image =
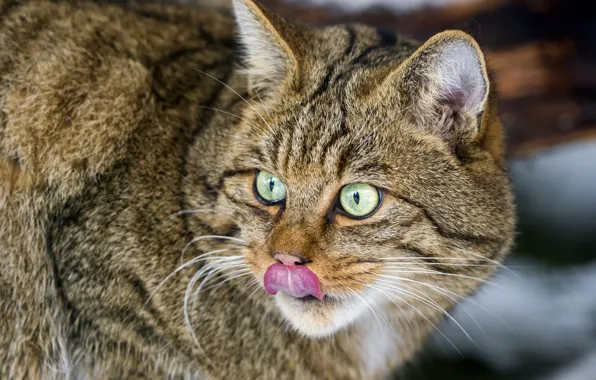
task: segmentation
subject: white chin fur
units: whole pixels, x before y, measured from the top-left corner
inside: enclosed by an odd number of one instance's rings
[[[288,320],[293,328],[306,336],[314,338],[322,338],[327,337],[348,326],[355,320],[363,315],[367,307],[364,303],[357,300],[347,299],[332,304],[304,303],[284,293],[280,292],[275,297],[276,302],[286,320]]]

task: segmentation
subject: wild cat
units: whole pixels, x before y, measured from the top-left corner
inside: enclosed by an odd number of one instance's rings
[[[475,291],[494,271],[510,248],[514,229],[514,208],[503,156],[503,134],[483,54],[472,37],[457,31],[442,32],[421,45],[399,35],[356,24],[316,28],[285,21],[251,0],[233,0],[233,11],[209,6],[118,5],[36,1],[0,2],[0,262],[0,377],[5,378],[90,378],[347,379],[382,378],[410,358],[458,300]]]

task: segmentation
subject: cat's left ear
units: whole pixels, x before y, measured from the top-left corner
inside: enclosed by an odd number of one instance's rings
[[[466,33],[459,31],[447,31],[434,36],[422,46],[405,62],[401,66],[399,72],[399,92],[406,101],[405,107],[410,108],[418,123],[447,139],[457,136],[466,139],[474,139],[480,133],[482,115],[487,106],[490,87],[484,56],[475,40]]]
[[[251,0],[233,0],[234,10],[241,40],[245,51],[244,57],[251,86],[265,92],[275,89],[280,83],[294,74],[298,69],[298,60],[285,35],[290,33],[291,26],[279,17],[266,11],[263,7]]]

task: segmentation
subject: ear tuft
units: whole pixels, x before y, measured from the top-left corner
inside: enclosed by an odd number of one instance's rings
[[[234,0],[233,5],[240,36],[245,52],[246,71],[253,87],[268,90],[276,86],[290,74],[297,65],[294,53],[282,36],[283,20],[268,14],[251,0]]]

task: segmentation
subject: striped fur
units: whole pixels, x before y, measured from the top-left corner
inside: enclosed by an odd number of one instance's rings
[[[393,33],[359,25],[332,26],[318,29],[288,23],[248,0],[234,2],[236,12],[250,12],[238,21],[255,24],[239,31],[264,33],[282,54],[274,76],[251,70],[250,54],[258,55],[245,33],[239,47],[231,8],[93,4],[37,1],[0,3],[0,263],[0,378],[174,378],[357,379],[382,377],[410,358],[442,315],[433,303],[445,310],[488,279],[511,245],[514,221],[512,199],[503,164],[502,133],[480,50],[470,37],[458,32],[441,33],[422,46]],[[273,262],[271,251],[300,251],[333,301],[306,306],[284,296],[268,297],[260,285],[266,267]],[[332,211],[340,187],[352,182],[364,182],[383,188],[383,205],[373,217],[358,222]],[[436,73],[446,71],[442,59],[451,46],[464,46],[469,72],[480,86],[451,98],[437,88]],[[394,303],[371,287],[381,287],[392,260],[407,258],[419,268],[408,279],[447,289],[458,297],[447,297],[420,285]],[[276,174],[286,185],[289,195],[283,206],[263,206],[251,190],[256,168]],[[187,287],[197,272],[224,267],[209,285],[228,280],[194,295],[185,309]],[[179,268],[182,263],[214,250],[219,258]],[[450,88],[466,90],[466,82],[453,75]],[[354,293],[377,304],[369,309]],[[411,292],[418,292],[433,302],[423,302]],[[465,97],[484,90],[487,96]],[[232,279],[234,267],[243,276]],[[470,102],[483,109],[478,114]]]

